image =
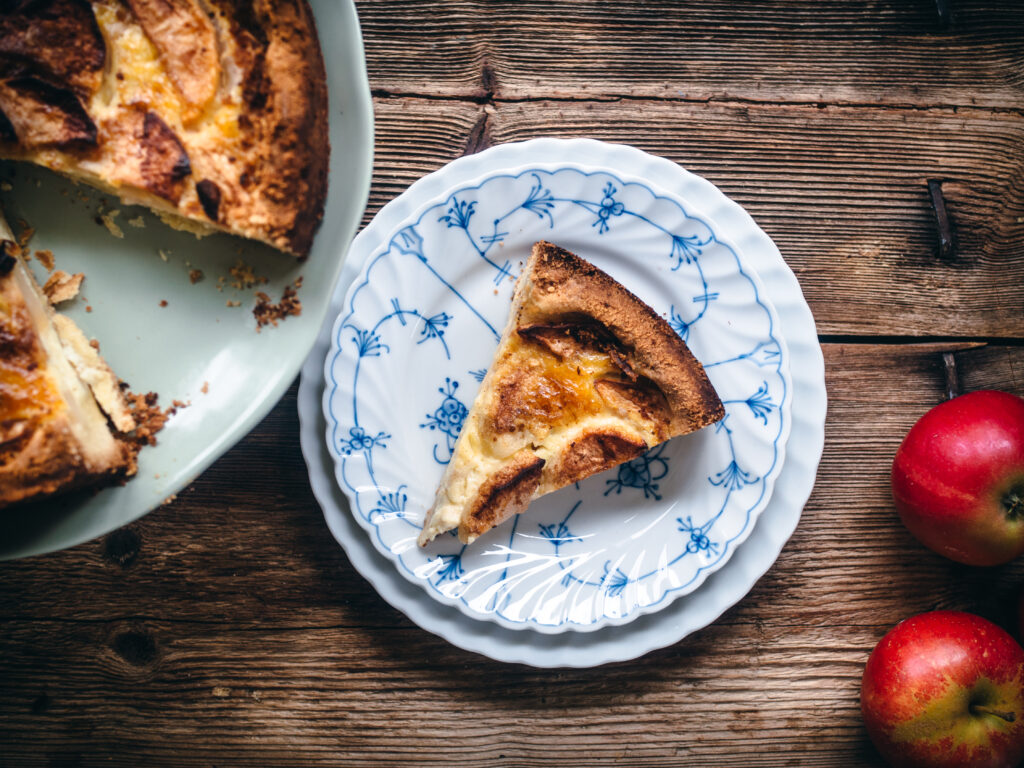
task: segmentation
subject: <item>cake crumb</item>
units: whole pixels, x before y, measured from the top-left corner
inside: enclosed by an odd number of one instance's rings
[[[91,313],[93,310],[92,306],[90,305],[86,305],[85,310],[87,313]]]
[[[137,228],[143,228],[146,226],[143,217],[139,215],[127,220],[127,223],[131,226]]]
[[[204,273],[199,269],[193,269],[189,271],[189,278],[191,283],[195,284],[201,281],[204,277]]]
[[[2,181],[4,182],[0,182],[0,190],[5,192],[9,192],[13,190],[13,186],[7,181]]]
[[[34,235],[36,231],[23,219],[19,219],[17,223],[21,232],[18,237],[18,244],[24,253],[26,251],[27,245]]]
[[[126,391],[126,398],[136,424],[136,429],[128,437],[135,445],[138,450],[145,445],[153,446],[157,444],[156,435],[164,426],[170,417],[176,413],[179,406],[172,405],[165,410],[160,408],[158,401],[158,395],[154,392],[149,392],[145,394],[136,394]]]
[[[209,385],[207,381],[204,381],[200,391],[204,394],[208,394],[209,390]]]
[[[268,279],[264,276],[256,276],[251,266],[239,259],[236,263],[229,271],[234,280],[230,283],[231,287],[237,290],[246,290],[258,285],[267,283]]]
[[[55,270],[44,285],[43,290],[50,304],[54,305],[74,298],[79,292],[84,276],[83,272],[70,275],[62,270]]]
[[[165,262],[167,262],[171,251],[166,251],[162,249],[158,249],[158,253],[161,259]]]
[[[168,306],[168,302],[165,300],[160,300],[159,305],[161,307],[166,307]]]
[[[239,307],[242,303],[239,301],[226,300],[226,306],[229,307]]]
[[[39,250],[35,251],[35,258],[46,268],[47,272],[52,272],[55,265],[54,253],[50,250],[46,249],[47,250]]]
[[[121,212],[117,208],[109,211],[100,211],[98,219],[114,237],[124,239],[124,233],[114,220]]]
[[[100,342],[95,338],[89,340],[90,346],[98,352],[100,351]]]
[[[257,330],[269,324],[276,327],[279,321],[289,316],[301,316],[302,308],[301,302],[297,297],[297,290],[303,284],[301,275],[293,284],[285,287],[281,301],[275,305],[266,293],[261,291],[256,293],[257,303],[253,310],[253,314],[257,322]]]

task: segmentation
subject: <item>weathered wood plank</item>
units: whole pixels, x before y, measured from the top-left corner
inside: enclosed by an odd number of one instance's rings
[[[1024,396],[1024,347],[828,344],[825,348],[830,403],[823,463],[803,520],[778,561],[747,597],[709,628],[639,660],[593,670],[545,671],[489,662],[421,631],[384,603],[352,569],[326,529],[308,489],[298,443],[293,390],[261,425],[170,505],[116,535],[50,556],[0,565],[0,765],[184,765],[285,763],[298,766],[353,764],[539,765],[552,760],[656,766],[692,760],[725,766],[761,765],[866,766],[878,764],[860,725],[857,696],[862,664],[876,640],[901,618],[936,607],[972,610],[1012,627],[1024,560],[998,569],[973,569],[948,562],[919,546],[899,525],[889,496],[888,471],[895,447],[916,418],[944,397],[943,351],[953,348],[965,390],[999,385]],[[457,736],[437,721],[452,711],[461,719]]]
[[[548,101],[497,106],[486,131],[495,144],[541,136],[584,136],[631,144],[673,160],[714,182],[747,209],[775,241],[798,276],[823,334],[935,335],[969,337],[1020,337],[1024,330],[1024,189],[1019,182],[1024,172],[1024,116],[972,110],[871,110],[837,107],[672,104],[654,101],[605,103]],[[926,180],[939,178],[959,244],[957,257],[945,262],[937,256],[937,232]]]
[[[886,0],[868,5],[854,0],[794,4],[783,0],[736,3],[726,0],[696,3],[656,0],[640,3],[623,0],[481,2],[474,0],[427,2],[420,0],[358,0],[372,87],[397,93],[503,99],[632,97],[701,100],[919,105],[971,105],[1019,109],[1024,100],[1020,65],[1024,57],[1024,19],[1015,0],[956,2],[951,29],[943,28],[934,0]]]

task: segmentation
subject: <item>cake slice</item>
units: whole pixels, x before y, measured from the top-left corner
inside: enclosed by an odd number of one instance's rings
[[[620,464],[673,437],[690,433],[724,418],[724,409],[701,365],[664,319],[604,272],[566,250],[543,241],[536,244],[515,289],[509,320],[500,340],[493,361],[470,410],[418,540],[423,547],[441,533],[457,528],[460,540],[468,544],[493,527],[526,509],[532,499]]]
[[[135,473],[135,447],[121,435],[134,429],[135,422],[125,403],[116,378],[71,319],[55,313],[21,257],[21,250],[0,215],[0,508],[77,488],[108,484]]]

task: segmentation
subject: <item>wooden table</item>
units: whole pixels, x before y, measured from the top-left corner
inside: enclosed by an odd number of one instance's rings
[[[829,406],[825,450],[815,489],[796,532],[769,573],[713,626],[636,661],[577,671],[543,671],[491,662],[424,632],[384,602],[356,572],[330,536],[311,493],[298,443],[295,387],[255,431],[170,504],[127,528],[69,551],[0,565],[0,766],[433,765],[869,766],[880,763],[860,724],[858,694],[863,663],[876,641],[901,618],[936,607],[968,609],[1012,627],[1023,563],[987,570],[959,566],[925,550],[898,524],[890,498],[888,474],[894,449],[916,418],[946,396],[948,365],[963,391],[992,386],[1024,395],[1024,10],[1018,0],[834,0],[815,3],[647,0],[359,0],[377,121],[376,171],[366,220],[416,178],[459,156],[499,143],[539,136],[587,136],[631,144],[677,161],[707,178],[747,208],[778,245],[798,277],[815,315],[826,359]],[[954,244],[942,248],[930,181],[948,215]]]

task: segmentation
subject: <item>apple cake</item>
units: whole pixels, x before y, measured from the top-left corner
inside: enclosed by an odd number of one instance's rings
[[[673,437],[690,433],[722,419],[725,411],[700,362],[663,318],[603,271],[565,250],[544,241],[537,243],[517,283],[509,317],[492,362],[462,428],[418,541],[423,546],[441,533],[457,528],[459,539],[468,544],[494,526],[525,510],[532,499],[620,464]]]

